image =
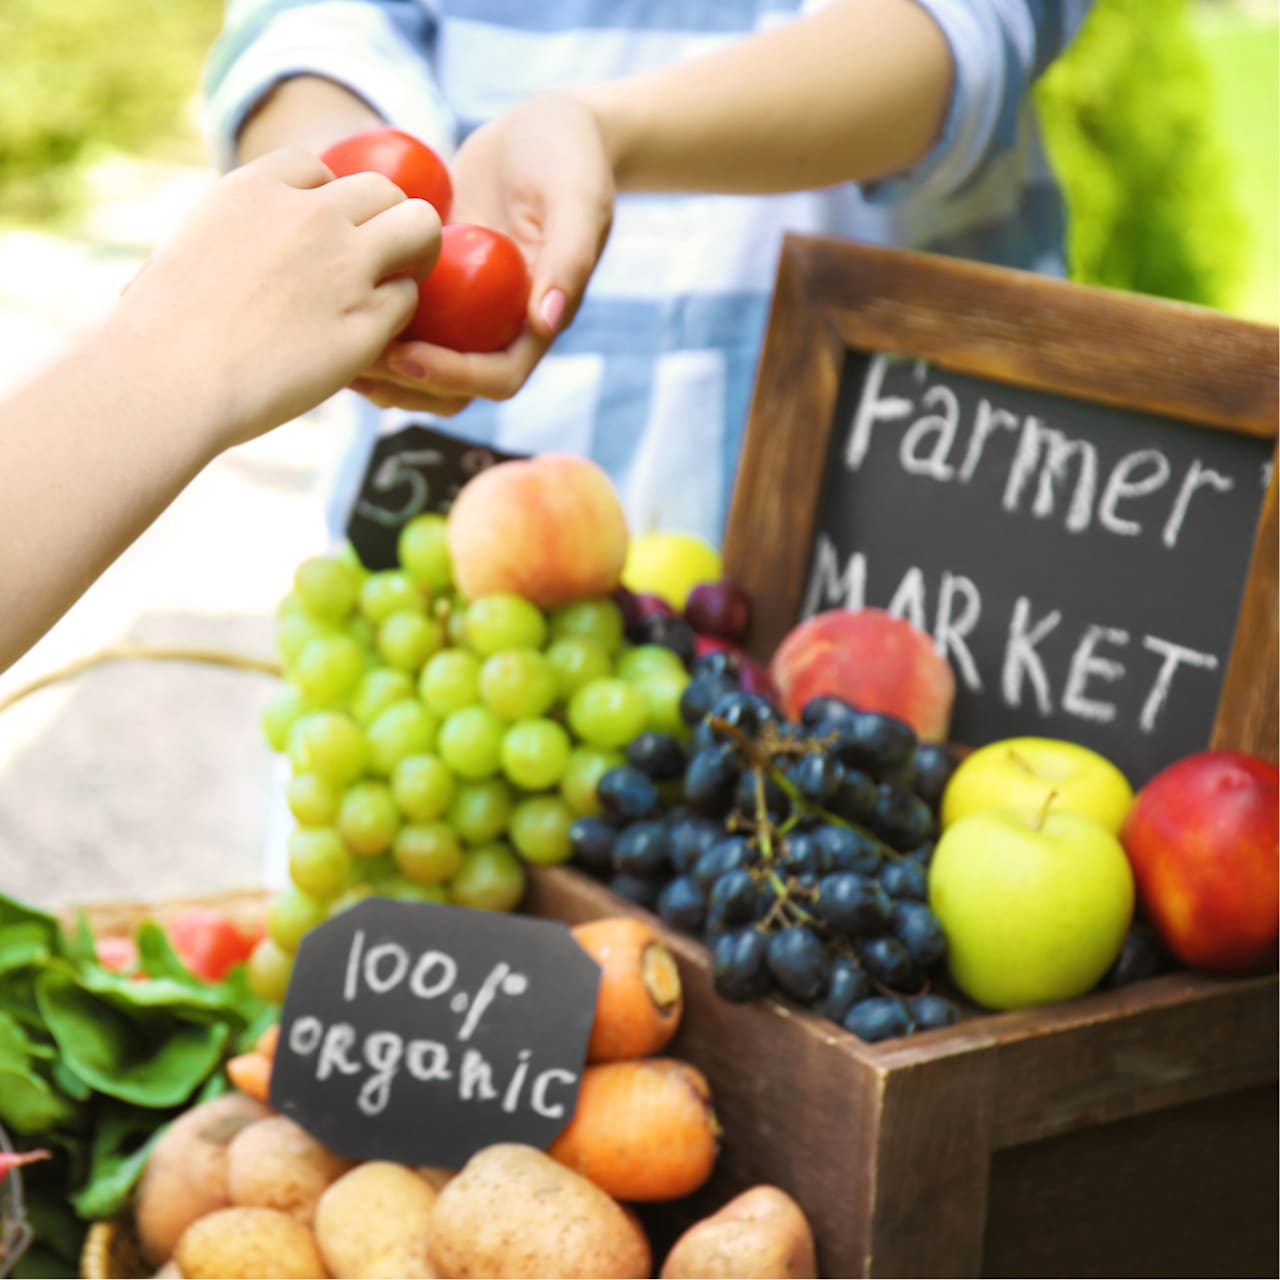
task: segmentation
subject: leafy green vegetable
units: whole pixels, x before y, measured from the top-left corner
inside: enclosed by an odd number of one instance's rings
[[[143,1106],[160,1108],[176,1105],[188,1098],[220,1063],[229,1032],[225,1023],[202,1024],[185,1020],[165,1021],[162,1035],[156,1035],[157,1019],[129,1015],[63,974],[51,969],[42,975],[36,986],[38,1002],[65,1061],[81,1078],[103,1094]],[[151,984],[132,984],[141,988]]]
[[[206,984],[184,967],[158,925],[147,921],[136,932],[140,963],[149,977],[142,981],[106,970],[98,961],[94,939],[82,915],[69,937],[50,914],[0,894],[0,1122],[21,1147],[38,1145],[54,1151],[54,1159],[24,1172],[25,1199],[37,1242],[15,1275],[73,1275],[86,1220],[113,1215],[124,1206],[161,1131],[183,1109],[227,1090],[222,1068],[227,1057],[252,1043],[277,1012],[250,992],[242,967],[218,984]]]

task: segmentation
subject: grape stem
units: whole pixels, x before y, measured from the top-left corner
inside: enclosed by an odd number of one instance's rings
[[[281,665],[273,660],[233,652],[195,646],[161,646],[130,642],[122,642],[80,657],[17,687],[0,697],[0,714],[35,693],[100,666],[121,661],[154,661],[195,663],[258,673],[279,678],[282,674]]]

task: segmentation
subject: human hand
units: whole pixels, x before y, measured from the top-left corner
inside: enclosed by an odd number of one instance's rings
[[[296,149],[271,152],[222,178],[170,241],[159,248],[127,290],[106,326],[139,363],[138,384],[181,382],[193,409],[193,421],[207,426],[213,452],[250,438],[303,413],[344,386],[372,363],[414,314],[418,287],[439,253],[440,225],[436,211],[422,200],[409,200],[389,180],[372,173],[336,179],[316,157]]]
[[[453,222],[476,223],[508,234],[520,248],[529,264],[532,284],[525,331],[507,350],[491,354],[461,353],[417,341],[395,341],[353,386],[378,405],[452,416],[475,398],[510,399],[523,385],[556,335],[571,322],[607,239],[613,215],[615,190],[611,163],[595,116],[582,102],[566,93],[540,95],[474,132],[461,147],[451,167],[454,186]]]

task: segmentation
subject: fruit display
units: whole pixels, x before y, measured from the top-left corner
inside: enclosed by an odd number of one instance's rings
[[[834,697],[818,697],[804,707],[799,721],[787,721],[765,696],[741,689],[741,669],[732,653],[712,652],[692,660],[690,681],[679,702],[683,726],[675,732],[646,732],[629,743],[626,763],[602,775],[596,790],[599,812],[581,817],[570,830],[577,863],[621,896],[652,910],[675,929],[703,938],[713,948],[716,989],[728,1000],[745,1001],[777,991],[872,1041],[955,1022],[959,1012],[953,1002],[928,986],[947,948],[943,929],[925,901],[940,795],[956,762],[946,747],[921,743],[904,721],[854,708]]]

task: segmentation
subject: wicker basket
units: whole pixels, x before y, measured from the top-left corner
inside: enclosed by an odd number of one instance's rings
[[[129,1217],[121,1218],[95,1223],[89,1228],[81,1254],[80,1269],[83,1280],[138,1280],[153,1273],[146,1263]]]

